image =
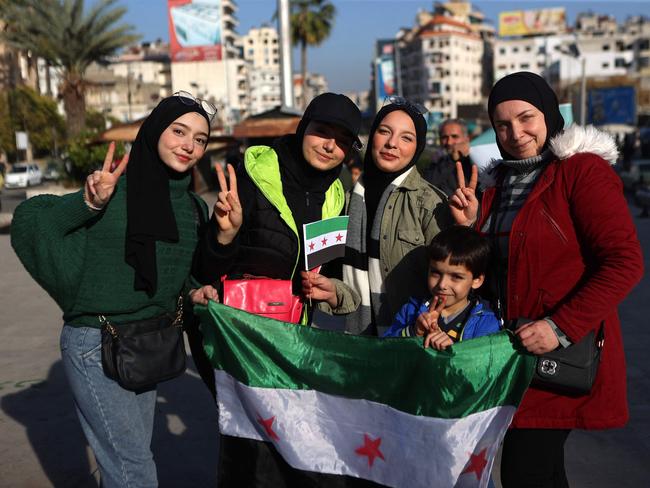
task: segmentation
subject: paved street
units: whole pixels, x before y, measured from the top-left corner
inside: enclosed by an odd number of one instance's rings
[[[53,301],[31,280],[18,261],[9,244],[9,235],[0,235],[0,447],[0,487],[96,487],[96,467],[74,413],[72,400],[63,373],[58,348],[58,337],[61,326],[60,313]],[[646,274],[644,280],[627,299],[621,309],[628,364],[629,392],[631,420],[626,428],[612,431],[590,433],[577,431],[570,436],[567,446],[567,467],[571,486],[575,488],[622,487],[650,487],[650,362],[647,358],[650,354],[650,281]],[[216,470],[215,413],[213,404],[192,365],[187,373],[179,379],[160,385],[153,446],[162,487],[214,487]],[[646,270],[650,265],[650,219],[638,219],[639,210],[631,207],[645,252]]]

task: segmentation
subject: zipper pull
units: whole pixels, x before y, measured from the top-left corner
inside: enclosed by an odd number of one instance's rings
[[[306,204],[307,208],[308,207],[310,206],[309,199],[309,192],[305,192]]]

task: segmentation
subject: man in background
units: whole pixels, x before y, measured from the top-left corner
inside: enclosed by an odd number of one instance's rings
[[[455,191],[457,187],[455,162],[459,161],[461,162],[466,179],[470,177],[472,163],[469,157],[470,143],[467,126],[464,120],[460,119],[447,119],[440,125],[439,132],[440,145],[445,150],[445,155],[438,160],[433,162],[423,173],[424,178],[449,196]]]

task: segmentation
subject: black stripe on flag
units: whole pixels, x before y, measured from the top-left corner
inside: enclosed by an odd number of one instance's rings
[[[345,252],[345,244],[337,244],[326,248],[307,255],[307,269],[311,270],[312,269],[318,266],[340,257],[344,256]]]

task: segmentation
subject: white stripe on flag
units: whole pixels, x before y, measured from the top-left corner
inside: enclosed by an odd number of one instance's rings
[[[334,245],[345,245],[347,234],[347,230],[340,231],[338,230],[330,233],[323,234],[308,240],[306,244],[305,253],[307,256],[313,253]],[[323,239],[325,239],[325,243],[323,243]],[[313,244],[313,248],[312,250],[311,244]]]
[[[312,390],[295,390],[247,387],[222,370],[215,370],[219,416],[219,426],[221,434],[262,441],[272,442],[288,463],[296,469],[364,478],[393,487],[434,486],[487,486],[493,461],[502,438],[515,412],[514,406],[497,407],[458,419],[439,419],[408,414],[379,403],[330,395]]]

